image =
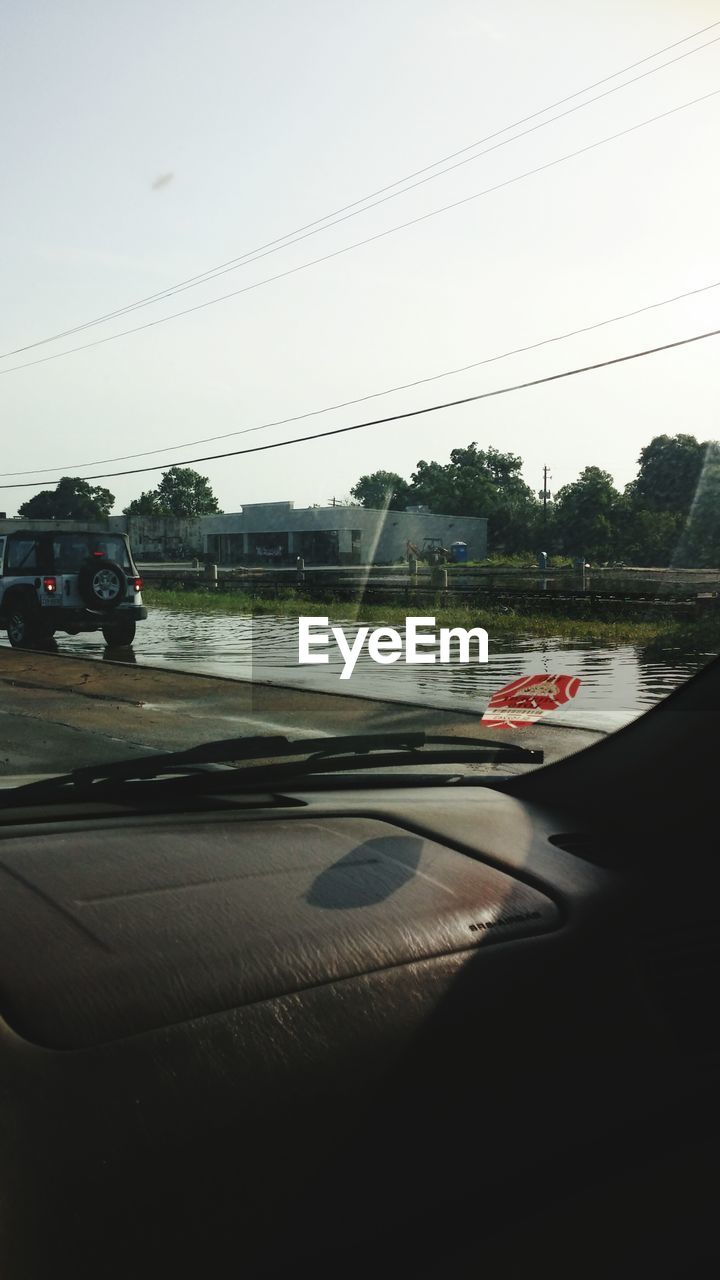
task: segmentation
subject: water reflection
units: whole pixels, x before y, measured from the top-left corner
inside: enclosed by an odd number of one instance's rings
[[[101,655],[103,661],[109,661],[114,663],[137,664],[137,657],[132,646],[124,646],[115,648],[105,647]]]
[[[53,636],[44,636],[26,644],[21,648],[37,652],[56,654],[59,652],[58,644]]]
[[[401,661],[390,666],[377,666],[363,649],[350,681],[339,681],[344,660],[334,645],[328,646],[328,665],[300,667],[297,662],[297,620],[288,618],[193,613],[154,609],[138,629],[132,649],[106,649],[101,635],[58,636],[59,651],[115,662],[161,666],[240,679],[256,679],[342,693],[355,692],[373,697],[467,710],[482,709],[493,692],[519,675],[563,672],[579,676],[583,683],[574,708],[566,716],[577,724],[590,714],[613,714],[620,724],[658,701],[710,660],[713,655],[669,649],[649,651],[629,644],[614,646],[600,643],[492,632],[489,641],[490,661],[485,665],[408,666]],[[344,627],[349,640],[356,634],[356,627],[349,623]]]

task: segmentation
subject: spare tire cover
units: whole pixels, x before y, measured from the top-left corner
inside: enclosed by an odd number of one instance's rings
[[[127,580],[123,569],[115,561],[94,559],[89,561],[81,568],[79,576],[79,591],[87,606],[92,609],[105,611],[112,610],[125,601],[127,593]]]

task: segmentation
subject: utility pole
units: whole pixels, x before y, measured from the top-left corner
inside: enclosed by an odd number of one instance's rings
[[[547,522],[547,502],[551,495],[548,489],[548,479],[551,478],[551,472],[546,464],[543,468],[543,487],[540,495],[543,502],[543,530],[545,530]]]

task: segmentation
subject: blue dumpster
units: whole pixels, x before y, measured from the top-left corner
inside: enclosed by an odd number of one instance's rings
[[[461,542],[454,542],[451,546],[451,550],[452,560],[457,563],[465,563],[468,559],[468,544]]]

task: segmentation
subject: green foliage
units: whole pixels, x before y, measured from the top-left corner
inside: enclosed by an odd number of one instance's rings
[[[452,450],[448,465],[420,460],[412,477],[412,501],[427,505],[432,511],[462,516],[486,517],[489,521],[494,548],[510,553],[523,550],[532,545],[538,533],[541,507],[533,492],[521,477],[522,459],[511,453],[504,453],[492,447],[482,451],[475,442],[464,448]]]
[[[709,444],[704,447],[703,466],[698,478],[693,500],[677,541],[672,562],[679,566],[715,567],[720,564],[720,444]]]
[[[399,474],[383,470],[379,470],[367,475],[362,476],[351,490],[351,494],[363,507],[382,510],[406,510],[410,496],[410,486]]]
[[[420,459],[409,483],[395,473],[379,471],[363,477],[352,491],[366,506],[386,506],[382,496],[390,492],[393,510],[423,504],[435,513],[488,518],[491,555],[495,562],[535,564],[538,551],[546,550],[555,564],[583,556],[595,564],[622,563],[644,566],[720,567],[720,446],[685,434],[655,436],[640,452],[637,477],[620,494],[609,473],[596,466],[586,467],[576,481],[560,489],[546,511],[521,476],[522,459],[494,448],[479,449],[476,443],[452,450],[448,464]]]
[[[576,480],[559,490],[545,512],[535,493],[522,478],[522,458],[492,447],[480,449],[476,442],[451,450],[449,463],[419,460],[409,482],[395,472],[380,470],[361,476],[350,493],[363,507],[397,510],[420,504],[439,514],[488,518],[491,557],[508,562],[519,559],[535,565],[538,550],[548,551],[554,562],[583,555],[594,564],[613,562],[639,565],[720,566],[720,446],[684,434],[655,436],[640,452],[637,478],[620,494],[609,473],[596,466],[587,466]],[[194,516],[218,512],[218,505],[207,479],[188,468],[174,467],[165,472],[157,489],[144,492],[125,509],[127,514]],[[108,512],[113,500],[106,490],[92,490],[84,481],[62,481],[109,499]],[[54,495],[39,494],[20,510],[24,515],[29,504]],[[90,518],[84,509],[79,518]]]
[[[644,565],[675,565],[679,567],[703,567],[720,565],[720,451],[718,445],[710,442],[700,443],[693,435],[657,436],[640,452],[638,476],[626,489],[617,517],[617,542],[624,560]]]
[[[168,513],[161,512],[157,491],[152,491],[143,491],[139,498],[132,500],[123,510],[123,514],[128,515],[132,515],[155,516]]]
[[[468,565],[486,568],[501,568],[524,569],[535,571],[538,567],[537,552],[513,553],[515,554],[499,553],[492,554],[482,560],[468,561]],[[572,567],[572,560],[569,556],[553,555],[548,557],[548,568],[553,569],[568,568]],[[462,572],[464,566],[460,565],[450,566],[458,572]]]
[[[124,509],[124,514],[131,515],[193,517],[220,512],[218,502],[207,479],[191,468],[175,466],[163,473],[161,481],[155,490],[145,491]]]
[[[554,530],[563,549],[572,555],[586,556],[595,561],[605,562],[612,557],[614,549],[614,526],[616,509],[620,496],[609,473],[595,466],[584,468],[577,481],[560,489],[555,496],[553,515]]]
[[[708,445],[700,443],[692,435],[678,434],[672,437],[665,435],[656,436],[640,453],[638,476],[629,488],[632,501],[637,508],[646,510],[678,513],[685,516],[689,513],[703,468]]]
[[[649,510],[642,507],[625,494],[615,506],[615,541],[617,557],[626,563],[639,566],[662,566],[670,564],[676,551],[684,524],[683,517],[675,511]]]
[[[64,519],[80,521],[101,521],[107,519],[114,505],[115,497],[109,490],[100,486],[93,486],[81,478],[65,476],[61,478],[55,490],[44,490],[34,495],[18,508],[19,516],[30,519]]]
[[[235,614],[257,616],[269,615],[293,618],[299,616],[329,616],[332,624],[360,623],[374,625],[404,625],[408,612],[408,602],[375,604],[347,601],[337,602],[329,592],[321,600],[304,596],[292,588],[273,597],[263,598],[245,591],[159,589],[146,583],[142,596],[153,609],[169,609],[177,612]],[[551,612],[506,613],[474,605],[433,606],[432,612],[438,626],[485,626],[493,636],[513,634],[528,636],[563,637],[580,641],[598,640],[613,644],[626,643],[649,644],[662,633],[666,645],[683,632],[679,626],[668,625],[667,619],[651,621],[634,621],[627,619],[608,621],[591,617],[570,617]]]

